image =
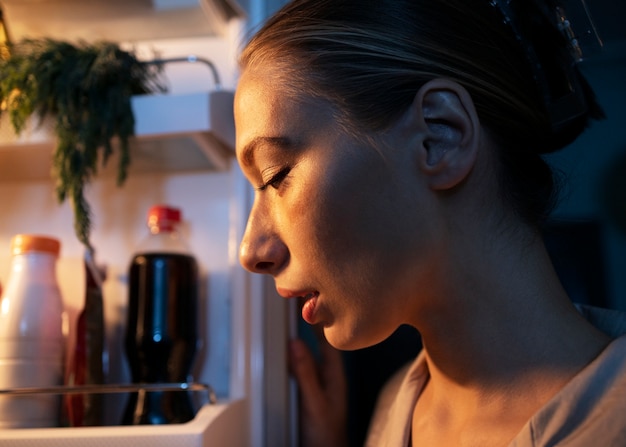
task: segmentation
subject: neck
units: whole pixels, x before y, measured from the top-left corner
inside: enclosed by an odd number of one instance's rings
[[[450,243],[467,244],[465,253],[479,253],[472,256],[455,256],[446,269],[445,281],[440,281],[434,296],[429,300],[430,308],[416,312],[415,325],[421,333],[431,374],[431,383],[434,391],[441,385],[442,397],[452,392],[465,393],[479,399],[487,395],[515,396],[509,392],[519,383],[527,386],[531,377],[542,378],[536,383],[543,387],[559,387],[598,355],[608,342],[608,338],[595,329],[579,316],[562,287],[540,237],[529,235],[522,237],[512,235],[508,237],[487,237],[482,241],[454,241]]]

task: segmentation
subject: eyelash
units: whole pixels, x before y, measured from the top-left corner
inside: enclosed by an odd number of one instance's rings
[[[292,167],[285,167],[280,170],[275,174],[267,181],[261,185],[257,189],[258,191],[262,191],[266,190],[270,186],[275,189],[279,187],[281,182],[286,178],[290,171]]]

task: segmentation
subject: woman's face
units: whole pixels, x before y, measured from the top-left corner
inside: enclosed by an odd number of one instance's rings
[[[368,144],[366,138],[357,139],[342,130],[335,119],[331,105],[320,100],[288,97],[269,71],[247,70],[241,77],[235,100],[235,118],[237,134],[237,157],[245,175],[255,188],[254,202],[240,249],[241,264],[250,271],[273,275],[279,293],[286,298],[304,297],[303,318],[311,324],[321,324],[330,343],[339,349],[355,349],[375,344],[390,335],[400,324],[410,322],[416,290],[427,276],[427,261],[431,259],[434,224],[429,221],[429,203],[424,182],[420,180],[413,153],[405,147],[407,138],[401,123],[375,138],[379,144]]]

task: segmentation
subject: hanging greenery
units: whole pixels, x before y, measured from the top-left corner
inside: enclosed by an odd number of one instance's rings
[[[28,39],[9,46],[9,56],[0,59],[0,115],[7,112],[14,131],[18,134],[24,129],[31,116],[35,116],[39,125],[48,117],[54,120],[57,143],[52,159],[52,174],[55,179],[57,200],[61,203],[69,198],[74,214],[75,233],[80,241],[90,250],[91,210],[84,196],[85,187],[96,174],[99,165],[105,165],[115,149],[119,151],[119,163],[117,169],[117,184],[122,185],[125,181],[130,160],[129,146],[135,123],[131,105],[131,96],[166,91],[161,78],[162,65],[139,61],[132,52],[124,51],[115,43],[105,42],[73,44],[51,39]]]

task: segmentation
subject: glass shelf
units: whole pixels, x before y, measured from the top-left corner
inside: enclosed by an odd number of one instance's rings
[[[207,402],[214,405],[217,401],[216,396],[211,386],[207,384],[188,382],[182,383],[169,383],[117,384],[106,384],[90,385],[68,386],[64,385],[48,387],[29,387],[6,389],[0,389],[0,396],[52,395],[96,394],[132,393],[135,392],[194,392],[203,391],[207,393]]]

